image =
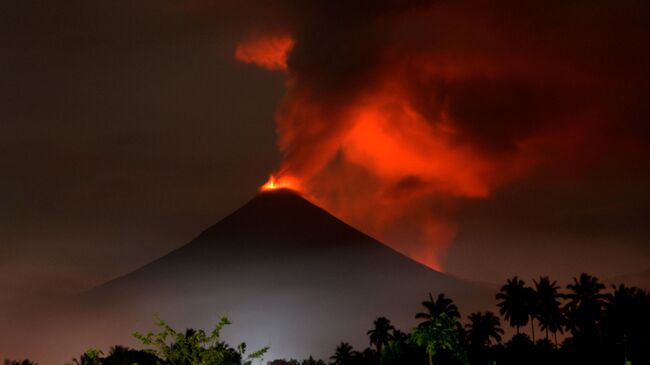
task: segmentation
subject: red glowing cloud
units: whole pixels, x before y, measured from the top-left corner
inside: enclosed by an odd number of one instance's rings
[[[454,118],[448,102],[431,100],[430,110],[423,110],[419,102],[420,92],[413,84],[414,78],[419,83],[432,83],[447,76],[430,73],[431,58],[419,58],[421,64],[404,67],[398,63],[391,64],[391,71],[375,75],[370,86],[357,90],[357,94],[332,102],[309,98],[314,86],[299,77],[291,76],[287,84],[287,94],[277,114],[279,146],[285,157],[281,167],[260,190],[265,191],[281,188],[296,190],[345,221],[386,242],[398,250],[435,269],[442,270],[441,260],[458,229],[452,218],[455,209],[449,200],[461,198],[485,198],[500,184],[515,178],[528,168],[532,161],[515,153],[494,155],[473,143],[461,142],[467,132]]]
[[[272,71],[277,70],[287,70],[287,58],[294,44],[293,38],[286,36],[263,36],[261,37],[249,38],[239,43],[236,48],[235,53],[236,59],[245,63],[254,64],[258,66]]]
[[[280,148],[286,154],[278,176],[281,181],[284,176],[299,182],[294,188],[324,208],[364,231],[383,240],[402,252],[437,270],[443,269],[440,261],[457,230],[452,218],[454,210],[449,198],[485,198],[501,183],[517,176],[530,164],[505,155],[499,158],[470,144],[458,143],[460,132],[443,105],[435,120],[418,110],[408,90],[409,84],[391,72],[370,89],[326,112],[323,105],[304,98],[305,93],[294,83],[288,82],[288,93],[277,116]]]
[[[280,13],[268,29],[288,29],[292,37],[261,36],[238,44],[236,58],[272,70],[287,69],[286,93],[276,115],[278,144],[284,159],[265,189],[283,185],[292,188],[345,221],[378,238],[402,252],[434,268],[441,269],[444,256],[457,231],[455,215],[465,201],[488,198],[502,186],[525,177],[542,166],[547,173],[568,176],[597,165],[598,159],[611,152],[629,155],[630,146],[643,145],[638,136],[645,135],[642,115],[647,115],[646,103],[634,95],[644,95],[644,84],[620,81],[647,79],[647,68],[635,56],[644,37],[618,29],[622,34],[576,33],[571,14],[586,13],[557,3],[555,11],[543,11],[518,1],[499,7],[486,3],[440,2],[377,2],[371,11],[361,6],[316,1],[269,9]],[[593,22],[607,24],[609,12],[591,14]],[[632,57],[610,58],[614,50]],[[616,127],[624,122],[632,134]],[[531,32],[530,23],[543,28]],[[632,7],[626,16],[635,21]],[[610,137],[612,131],[619,131],[616,139]],[[546,20],[547,13],[559,17]],[[285,62],[290,51],[291,63]]]

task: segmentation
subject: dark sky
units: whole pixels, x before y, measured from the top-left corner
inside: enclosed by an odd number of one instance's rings
[[[0,3],[0,98],[2,105],[0,140],[0,294],[2,300],[51,291],[73,292],[129,271],[184,243],[250,198],[271,172],[282,166],[307,179],[360,176],[383,193],[407,186],[420,203],[417,210],[436,210],[455,231],[439,259],[446,271],[473,279],[495,282],[516,273],[527,277],[547,273],[562,279],[586,270],[605,277],[650,268],[650,175],[649,152],[649,5],[644,1],[549,2],[542,10],[505,1],[496,7],[481,1],[436,7],[427,2],[361,1],[348,5],[316,1],[249,2],[167,1],[11,1]],[[352,150],[334,150],[343,162],[314,171],[318,154],[304,146],[331,146],[348,126],[342,110],[383,84],[386,74],[394,75],[414,110],[426,117],[449,115],[457,132],[449,143],[480,157],[489,167],[485,194],[424,187],[441,182],[438,172],[405,175],[396,183],[374,183],[381,169],[355,176],[363,160],[351,160]],[[297,42],[288,62],[292,83],[285,90],[286,72],[271,72],[234,60],[235,47],[244,37],[266,34],[290,34]],[[316,144],[311,135],[280,136],[281,153],[276,146],[274,113],[306,105],[328,110],[300,125],[321,126]],[[443,75],[411,79],[421,60],[444,67]],[[403,214],[391,222],[403,229],[384,233],[389,239],[408,229],[409,214]],[[518,154],[521,141],[534,141],[531,154]],[[341,207],[331,196],[349,190],[329,191],[319,199]],[[525,160],[525,174],[510,171],[521,160]],[[292,118],[280,122],[289,130],[297,126]],[[474,171],[471,165],[456,166],[458,171]],[[319,185],[311,181],[308,191],[313,194]],[[398,205],[410,212],[414,202]]]
[[[282,91],[281,77],[237,63],[232,56],[235,42],[219,32],[217,28],[175,8],[171,2],[149,1],[66,1],[56,4],[46,1],[11,1],[0,4],[1,80],[0,93],[3,115],[0,125],[0,269],[0,292],[9,293],[32,287],[44,288],[55,282],[68,291],[103,280],[137,267],[185,242],[250,198],[278,161],[274,136],[273,113]]]

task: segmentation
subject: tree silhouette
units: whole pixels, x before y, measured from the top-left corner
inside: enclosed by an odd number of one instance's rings
[[[462,351],[460,337],[457,330],[459,326],[457,318],[443,313],[436,316],[431,320],[417,327],[411,336],[412,341],[418,345],[425,348],[428,356],[429,364],[433,365],[433,358],[439,351],[444,350],[450,351],[454,356],[459,356]]]
[[[500,314],[504,316],[505,320],[509,321],[510,326],[515,327],[518,335],[520,332],[520,327],[524,326],[528,323],[529,315],[529,292],[525,286],[525,283],[516,276],[508,280],[506,285],[502,286],[500,293],[496,294],[496,299],[499,300],[498,306]]]
[[[156,365],[162,362],[160,358],[146,351],[131,349],[127,347],[117,345],[112,347],[109,352],[110,355],[101,360],[101,365],[130,365],[134,364],[143,365]]]
[[[352,363],[355,352],[350,344],[346,342],[341,342],[337,347],[334,355],[329,358],[333,361],[332,365],[349,365]]]
[[[413,342],[410,335],[399,330],[393,330],[392,338],[383,349],[380,359],[380,363],[383,365],[404,364],[417,364],[422,362],[422,359],[426,358],[427,355],[422,348]]]
[[[541,329],[546,332],[546,339],[549,340],[549,330],[554,336],[554,341],[557,347],[557,332],[563,333],[563,326],[565,322],[565,319],[560,307],[561,303],[559,300],[561,296],[558,291],[560,287],[558,286],[556,281],[551,282],[551,280],[547,277],[541,277],[538,281],[534,281],[535,287],[537,294],[537,316]]]
[[[569,300],[565,307],[567,314],[568,323],[573,336],[586,336],[593,337],[597,335],[598,329],[598,324],[602,316],[606,301],[607,295],[600,292],[606,287],[599,282],[597,278],[582,272],[579,278],[574,278],[573,284],[569,284],[567,288],[570,292],[564,296]]]
[[[301,364],[298,360],[292,359],[288,360],[284,359],[277,359],[266,363],[268,364],[266,365],[301,365]]]
[[[178,332],[169,326],[166,322],[160,320],[155,324],[162,329],[160,333],[149,332],[144,335],[137,332],[132,334],[146,346],[154,347],[149,351],[159,357],[166,363],[176,365],[212,364],[217,363],[223,365],[250,365],[255,360],[261,358],[268,349],[268,346],[252,353],[244,359],[246,351],[246,343],[241,343],[236,350],[220,340],[220,331],[231,322],[224,316],[211,332],[207,334],[203,329],[198,330],[188,329],[184,333]]]
[[[423,301],[421,305],[426,308],[427,312],[420,312],[416,314],[416,319],[425,319],[420,325],[425,325],[443,314],[449,317],[456,318],[460,318],[460,314],[457,307],[450,298],[446,298],[444,294],[439,294],[436,300],[434,300],[431,293],[429,293],[429,300]]]
[[[489,364],[494,358],[494,352],[491,347],[493,339],[495,344],[501,341],[501,336],[504,332],[500,327],[500,319],[491,312],[480,313],[480,312],[469,314],[468,318],[470,322],[464,326],[466,327],[465,336],[471,365],[480,365]]]
[[[4,359],[4,365],[38,365],[38,363],[30,360],[28,359],[18,360],[14,360]]]
[[[532,364],[534,359],[532,355],[535,349],[535,345],[527,334],[521,333],[513,336],[505,345],[505,346],[509,360],[505,363],[510,364],[523,364],[527,365]]]
[[[370,343],[371,345],[375,345],[378,355],[381,356],[383,346],[393,337],[391,333],[395,328],[391,325],[390,321],[385,317],[378,317],[374,322],[374,328],[366,333],[369,335]]]
[[[650,363],[650,296],[643,290],[633,287],[627,287],[621,284],[617,287],[613,286],[614,292],[609,296],[602,321],[602,328],[604,332],[605,339],[612,345],[621,349],[625,358],[629,358],[634,363]]]
[[[526,299],[525,303],[527,312],[530,320],[532,342],[535,343],[535,325],[534,323],[535,319],[538,315],[538,304],[539,304],[537,291],[535,289],[530,287],[526,287],[525,290],[526,295]]]
[[[78,358],[73,359],[73,363],[76,365],[101,365],[101,357],[104,353],[100,350],[94,349],[89,349]]]
[[[370,348],[366,348],[361,352],[356,352],[353,356],[353,365],[376,365],[379,363],[379,359],[378,355],[376,351]]]
[[[301,365],[325,365],[325,362],[322,360],[317,360],[312,357],[312,356],[309,356],[309,358],[305,360],[302,361]]]
[[[109,351],[109,356],[112,355],[121,355],[129,352],[131,350],[127,347],[119,345],[114,345],[116,346],[112,346]]]
[[[505,343],[501,343],[504,331],[500,327],[500,318],[492,312],[475,312],[468,316],[469,323],[462,327],[458,318],[458,310],[452,300],[441,294],[434,300],[432,294],[422,305],[428,310],[417,314],[415,318],[426,319],[409,334],[395,329],[386,317],[377,317],[373,322],[373,328],[367,331],[371,346],[357,353],[348,342],[340,343],[331,359],[333,365],[413,365],[425,362],[453,365],[524,364],[530,365],[553,364],[650,364],[650,294],[640,289],[623,285],[613,286],[613,294],[607,294],[598,279],[587,274],[580,274],[567,288],[567,294],[560,294],[558,284],[547,277],[540,277],[532,289],[516,276],[508,280],[496,297],[502,314],[512,327],[521,327],[536,318],[547,338],[534,342],[527,334],[518,333]],[[189,329],[178,332],[162,321],[157,323],[161,330],[156,333],[134,334],[149,349],[137,350],[122,346],[113,346],[105,358],[100,350],[90,349],[72,362],[77,365],[252,365],[253,360],[259,360],[266,348],[245,357],[246,344],[234,348],[220,340],[220,330],[230,322],[224,317],[212,332]],[[325,365],[324,361],[311,358],[303,361],[278,359],[268,363],[274,365]],[[562,333],[564,327],[571,331],[559,348],[557,342],[557,332]],[[4,365],[38,365],[28,360],[15,361],[5,360]],[[555,347],[549,339],[550,332],[555,336]],[[568,299],[563,308],[560,298]]]
[[[466,324],[467,332],[467,338],[470,345],[482,347],[489,347],[492,343],[492,339],[496,343],[500,343],[504,332],[500,327],[500,319],[491,312],[480,313],[480,312],[469,314],[470,323]]]
[[[299,361],[295,359],[288,359],[290,360],[282,359],[276,359],[272,361],[267,362],[267,365],[326,365],[326,363],[322,360],[318,360],[314,359],[311,355],[309,358]],[[134,365],[132,364],[127,364],[130,365]],[[140,365],[139,363],[136,365]],[[160,364],[155,364],[158,365]]]

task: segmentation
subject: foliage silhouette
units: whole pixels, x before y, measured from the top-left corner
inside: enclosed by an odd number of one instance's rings
[[[101,357],[104,353],[100,350],[96,349],[89,349],[78,358],[73,359],[73,363],[76,365],[101,365]]]
[[[367,334],[371,346],[357,353],[348,342],[340,342],[331,358],[333,365],[422,365],[426,364],[455,365],[530,365],[555,364],[559,365],[580,364],[600,365],[619,364],[650,364],[650,295],[644,290],[623,285],[611,287],[611,293],[605,292],[605,286],[596,278],[587,274],[582,274],[566,286],[567,294],[560,294],[558,284],[547,277],[540,277],[530,289],[516,276],[508,280],[496,297],[502,315],[509,325],[517,329],[517,334],[502,345],[504,331],[500,327],[501,319],[492,312],[478,312],[470,314],[464,327],[460,325],[460,314],[452,300],[441,294],[435,299],[429,293],[429,300],[422,302],[427,311],[418,313],[415,318],[423,320],[410,334],[396,329],[386,317],[377,317]],[[247,356],[245,343],[233,348],[220,340],[221,330],[231,322],[224,317],[210,334],[202,330],[188,329],[179,333],[161,320],[157,324],[161,331],[135,335],[148,349],[144,350],[132,349],[122,346],[113,346],[106,357],[97,349],[90,349],[72,362],[79,365],[250,365],[269,349],[264,348]],[[518,332],[520,327],[536,318],[546,337],[536,342],[526,334]],[[311,358],[304,360],[273,360],[267,365],[325,365],[324,361]],[[13,361],[5,359],[4,365],[38,365],[30,360]],[[567,335],[559,345],[557,333],[563,334],[565,327]],[[551,332],[555,341],[548,339]]]
[[[294,359],[288,360],[280,359],[268,362],[267,365],[326,365],[326,363],[322,360],[317,360],[310,356],[309,358],[302,361],[299,361]]]
[[[424,363],[427,356],[426,352],[423,347],[417,345],[411,339],[411,335],[394,329],[392,339],[388,341],[382,352],[380,359],[380,365],[407,364],[417,364]]]
[[[500,343],[504,332],[500,327],[500,319],[491,312],[482,313],[478,312],[470,314],[468,318],[470,322],[464,326],[467,328],[466,337],[468,344],[469,357],[472,363],[481,364],[487,364],[495,357],[490,347],[494,344]]]
[[[528,323],[530,311],[530,307],[529,303],[530,299],[530,292],[525,286],[525,282],[516,276],[506,282],[499,293],[495,297],[499,301],[498,305],[500,314],[503,315],[505,320],[509,321],[510,326],[515,327],[518,335],[520,332],[520,327],[524,326]]]
[[[155,365],[161,362],[159,358],[153,354],[145,351],[132,349],[122,346],[113,346],[109,352],[109,356],[101,360],[102,365],[130,365],[134,364],[143,365]]]
[[[334,365],[350,365],[353,363],[353,359],[356,354],[353,348],[349,343],[345,342],[341,342],[337,347],[334,355],[329,358],[334,361],[331,363]]]
[[[246,351],[246,343],[241,343],[236,350],[220,340],[220,331],[231,322],[224,316],[208,335],[205,331],[188,329],[183,333],[179,333],[160,319],[156,324],[162,331],[157,333],[149,332],[144,335],[137,332],[133,336],[142,341],[143,345],[152,347],[152,353],[160,358],[166,363],[172,365],[251,365],[253,360],[261,358],[268,350],[268,346],[256,351],[244,358]]]
[[[428,356],[429,365],[433,365],[433,357],[439,352],[443,350],[447,350],[457,357],[462,357],[464,354],[461,344],[460,336],[458,332],[459,323],[457,317],[441,313],[415,329],[412,334],[411,340],[418,345],[424,347]]]
[[[395,328],[386,317],[378,317],[374,322],[374,328],[368,331],[367,333],[369,337],[371,345],[375,345],[378,354],[381,354],[383,346],[392,338],[391,330],[392,332]]]
[[[322,360],[316,360],[311,356],[307,359],[302,361],[301,365],[326,365],[324,361]]]
[[[570,301],[565,306],[568,322],[568,326],[574,337],[580,337],[593,338],[598,335],[598,326],[603,314],[603,311],[606,304],[607,295],[601,292],[606,287],[598,281],[598,279],[583,272],[579,278],[574,278],[574,282],[566,287],[570,292],[564,296]]]
[[[561,296],[558,291],[560,288],[554,280],[553,282],[547,277],[541,277],[538,281],[534,281],[537,297],[536,315],[541,328],[546,334],[546,339],[549,340],[549,331],[553,334],[556,347],[557,345],[557,332],[563,333],[563,326],[566,322],[560,306],[561,302],[560,301]]]
[[[470,345],[486,347],[490,346],[493,339],[495,343],[500,343],[504,332],[500,327],[500,319],[491,312],[482,313],[478,312],[477,313],[473,313],[467,318],[471,321],[466,326],[467,330],[467,338]]]
[[[608,297],[602,322],[602,329],[605,342],[623,354],[624,358],[628,359],[634,363],[650,363],[650,296],[645,292],[637,288],[631,288],[621,284],[617,287],[613,286],[614,292]]]
[[[424,301],[420,304],[426,308],[426,312],[420,312],[416,314],[415,319],[425,319],[420,325],[427,325],[428,322],[434,322],[440,315],[444,315],[455,318],[460,318],[460,314],[457,307],[450,298],[446,298],[444,294],[440,293],[435,301],[429,292],[429,300]]]
[[[38,363],[30,360],[29,359],[17,360],[4,359],[4,365],[38,365]]]

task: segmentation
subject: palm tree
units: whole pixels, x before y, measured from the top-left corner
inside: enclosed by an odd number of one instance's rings
[[[520,280],[516,276],[508,280],[506,285],[502,286],[501,292],[496,295],[496,299],[500,301],[498,305],[500,309],[499,311],[509,323],[511,327],[515,327],[518,335],[520,332],[519,328],[526,325],[528,323],[529,315],[529,292],[525,286],[524,281]]]
[[[429,300],[422,302],[422,306],[426,307],[427,312],[420,312],[416,314],[416,319],[425,319],[420,325],[424,325],[429,322],[433,320],[443,314],[449,317],[456,318],[460,318],[460,314],[457,307],[450,298],[446,298],[444,294],[439,294],[436,300],[434,300],[431,293],[429,293]]]
[[[611,343],[621,344],[625,360],[637,358],[643,362],[641,353],[648,353],[650,341],[650,293],[635,287],[628,287],[622,284],[618,286],[613,286],[614,292],[609,296],[602,322],[603,336]]]
[[[470,314],[468,318],[471,322],[464,326],[468,329],[467,334],[468,341],[471,345],[481,347],[490,347],[492,339],[497,343],[501,341],[504,331],[500,327],[500,319],[491,312],[487,312],[483,313],[478,312]]]
[[[573,335],[579,334],[586,335],[595,335],[597,332],[597,325],[602,317],[604,308],[606,304],[607,295],[600,292],[606,287],[596,278],[583,272],[579,278],[574,278],[574,283],[567,286],[570,292],[564,296],[570,301],[565,306],[568,322]]]
[[[538,298],[538,293],[534,288],[530,287],[525,287],[526,295],[526,308],[528,315],[530,319],[531,329],[532,342],[535,343],[535,328],[534,321],[536,317],[538,317],[539,305]]]
[[[395,330],[394,326],[390,322],[386,317],[378,317],[374,322],[374,328],[366,333],[369,334],[370,344],[376,346],[378,356],[381,356],[382,350],[383,345],[393,338],[391,331]]]
[[[537,316],[541,329],[546,332],[546,339],[549,340],[549,331],[553,333],[556,346],[557,344],[557,332],[563,333],[562,327],[565,322],[564,317],[560,308],[560,301],[558,300],[561,296],[558,291],[560,287],[558,286],[556,281],[551,282],[551,280],[547,277],[540,277],[539,281],[534,281],[535,287],[537,294]]]
[[[354,356],[355,352],[350,344],[346,342],[341,342],[337,347],[334,355],[329,358],[333,361],[332,365],[350,365]]]
[[[460,323],[456,317],[452,317],[442,313],[441,315],[433,317],[431,320],[422,324],[416,328],[411,335],[411,338],[414,343],[424,348],[428,355],[429,365],[433,365],[433,359],[440,349],[444,349],[458,355],[462,350],[458,328]]]

